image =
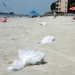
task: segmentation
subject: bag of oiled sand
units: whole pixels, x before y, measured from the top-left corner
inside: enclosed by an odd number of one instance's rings
[[[6,69],[11,70],[19,70],[26,66],[30,64],[39,64],[37,63],[42,64],[43,61],[44,63],[44,59],[45,55],[43,52],[30,50],[19,50],[18,53],[18,57],[19,59],[14,61],[11,65],[12,66],[10,66]]]
[[[50,43],[54,40],[54,36],[46,36],[42,39],[41,43],[43,44]]]

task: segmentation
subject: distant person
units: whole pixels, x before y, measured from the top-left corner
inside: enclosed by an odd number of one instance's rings
[[[55,11],[53,14],[54,18],[56,18],[57,14]]]
[[[5,18],[0,18],[0,22],[7,22],[7,17],[3,17]]]
[[[73,20],[75,20],[75,16],[73,16]]]

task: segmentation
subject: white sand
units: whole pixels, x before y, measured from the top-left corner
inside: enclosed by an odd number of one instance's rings
[[[0,75],[75,75],[75,22],[74,20],[70,20],[72,19],[71,17],[61,16],[60,16],[55,19],[54,20],[52,16],[50,17],[46,17],[38,18],[30,18],[20,17],[16,17],[8,18],[8,21],[5,23],[0,23]],[[41,65],[27,66],[22,69],[22,70],[14,72],[15,71],[9,71],[8,72],[7,67],[10,66],[11,62],[18,58],[17,52],[21,49],[24,50],[30,49],[31,50],[38,50],[44,52],[46,56],[45,59],[45,61],[48,63]],[[49,35],[54,36],[55,39],[56,40],[51,43],[42,45],[43,44],[38,44],[42,39],[44,37]],[[46,23],[48,24],[43,26],[39,24],[42,22],[48,22]]]

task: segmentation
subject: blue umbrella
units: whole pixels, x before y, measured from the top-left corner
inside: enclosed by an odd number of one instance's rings
[[[38,13],[34,10],[33,10],[30,12],[32,17],[37,17],[39,13]]]
[[[30,13],[34,14],[38,12],[34,11],[36,10],[32,10]]]

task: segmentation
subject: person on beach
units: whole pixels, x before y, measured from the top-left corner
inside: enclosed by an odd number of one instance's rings
[[[54,18],[56,18],[57,14],[55,11],[53,14]]]
[[[0,18],[0,22],[7,22],[7,17],[3,17],[5,18]]]
[[[73,20],[75,20],[75,16],[73,16]]]

